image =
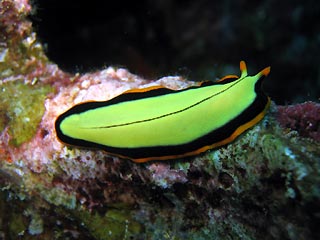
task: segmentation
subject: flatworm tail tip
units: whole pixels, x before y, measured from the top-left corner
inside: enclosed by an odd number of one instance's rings
[[[268,76],[269,72],[270,74],[271,67],[269,67],[271,66],[267,67],[261,71],[260,71],[259,75],[260,74],[264,76]]]
[[[245,61],[241,60],[243,61],[240,61],[240,70],[242,71],[246,71],[247,69]]]
[[[243,61],[240,61],[240,65],[241,77],[242,78],[246,76],[247,76],[247,69],[245,61],[241,60]]]

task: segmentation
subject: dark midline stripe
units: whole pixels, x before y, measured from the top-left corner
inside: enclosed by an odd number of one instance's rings
[[[60,123],[65,118],[73,114],[77,114],[85,112],[96,108],[108,106],[113,105],[120,103],[131,101],[147,98],[156,97],[169,94],[173,94],[194,89],[216,85],[224,85],[233,81],[231,79],[229,81],[217,82],[212,81],[208,81],[202,82],[201,86],[194,86],[187,88],[179,90],[174,90],[164,87],[143,92],[136,92],[132,91],[127,93],[123,93],[110,99],[106,101],[91,101],[78,104],[74,106],[64,113],[65,114],[60,115]],[[232,79],[235,81],[240,79],[236,79]]]
[[[224,92],[228,90],[244,79],[246,78],[244,78],[239,81],[237,81],[233,84],[231,85],[227,88],[223,90],[204,99],[183,109],[181,109],[177,111],[169,113],[156,117],[143,120],[136,121],[127,123],[111,125],[109,126],[91,127],[85,128],[81,128],[84,129],[99,129],[104,128],[102,129],[110,128],[126,126],[130,125],[135,124],[152,121],[155,120],[170,116],[171,115],[172,115],[183,112],[200,104]]]

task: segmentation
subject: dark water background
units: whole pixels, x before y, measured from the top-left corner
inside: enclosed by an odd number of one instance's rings
[[[240,60],[246,60],[249,72],[253,74],[265,67],[271,65],[271,74],[264,84],[264,89],[277,104],[290,104],[308,100],[319,101],[320,92],[320,2],[316,0],[299,1],[295,0],[265,0],[261,1],[247,0],[236,1],[186,0],[166,0],[156,1],[152,0],[130,1],[100,1],[96,0],[84,1],[37,0],[33,2],[34,12],[31,18],[41,42],[45,44],[48,57],[63,69],[70,72],[84,72],[98,70],[109,65],[129,68],[130,71],[151,79],[169,75],[182,75],[191,80],[217,79],[227,74],[239,74],[238,64]]]

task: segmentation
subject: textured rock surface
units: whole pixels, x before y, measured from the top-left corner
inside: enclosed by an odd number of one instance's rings
[[[309,135],[301,134],[301,127],[292,131],[291,119],[278,116],[284,109],[273,105],[266,118],[231,144],[196,157],[172,161],[137,164],[110,156],[103,152],[64,146],[57,140],[54,129],[55,118],[65,110],[77,103],[89,100],[107,100],[129,89],[160,84],[177,90],[195,84],[178,77],[165,77],[155,81],[146,80],[124,69],[111,67],[98,71],[81,75],[65,73],[47,59],[26,16],[32,9],[27,1],[6,1],[0,2],[1,43],[0,85],[0,238],[7,239],[165,239],[319,239],[319,223],[320,145],[316,138],[308,140]],[[310,111],[317,111],[318,107],[315,103],[313,108],[309,106]],[[295,118],[303,120],[303,114],[296,114]],[[319,128],[309,130],[313,132],[319,132]],[[280,127],[277,118],[281,123],[285,128]]]

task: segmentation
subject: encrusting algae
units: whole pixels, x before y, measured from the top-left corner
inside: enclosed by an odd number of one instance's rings
[[[40,86],[33,86],[17,82],[10,82],[0,85],[0,120],[1,118],[0,127],[1,133],[7,126],[9,135],[11,136],[10,144],[18,146],[25,142],[29,141],[35,134],[38,128],[45,110],[44,103],[48,93],[52,92],[52,88],[48,85]]]

